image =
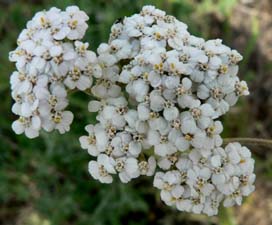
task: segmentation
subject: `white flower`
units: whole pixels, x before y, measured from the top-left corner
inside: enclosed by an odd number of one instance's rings
[[[235,105],[238,100],[239,96],[244,96],[249,95],[249,92],[247,84],[245,81],[236,81],[235,85],[234,88],[235,86],[235,91],[230,93],[230,94],[227,95],[225,99],[229,104],[231,106]]]
[[[75,40],[82,39],[88,27],[87,23],[86,22],[89,18],[85,12],[78,10],[80,9],[76,6],[70,6],[66,8],[66,13],[64,13],[64,26],[57,36],[54,37],[58,39],[62,39],[66,37],[71,40]]]
[[[89,172],[92,176],[94,179],[98,180],[102,183],[112,183],[113,179],[111,175],[109,174],[115,174],[116,172],[114,168],[115,161],[111,158],[104,154],[99,154],[101,155],[98,155],[97,161],[90,161],[88,167]]]
[[[78,67],[83,71],[85,75],[92,76],[99,78],[102,76],[102,70],[99,64],[96,54],[88,49],[89,45],[88,43],[84,43],[79,41],[75,41],[75,48],[77,55],[75,62],[75,65]]]
[[[187,180],[187,173],[189,169],[193,167],[193,164],[191,160],[187,157],[180,157],[178,161],[175,165],[177,169],[181,172],[182,177],[181,181],[184,182]]]
[[[223,198],[223,195],[221,193],[217,192],[213,192],[212,194],[205,199],[204,210],[203,208],[203,213],[207,214],[209,216],[213,216],[218,214],[218,209],[221,202]]]
[[[202,84],[198,87],[197,96],[201,99],[207,99],[206,102],[212,105],[216,112],[218,117],[224,114],[228,111],[230,106],[226,100],[226,96],[230,96],[235,90],[235,85],[236,79],[230,77],[226,76],[221,76],[217,79],[207,84]]]
[[[195,197],[191,198],[187,207],[188,207],[187,211],[197,214],[200,214],[202,211],[204,207],[205,199],[204,197],[200,196],[193,196]]]
[[[50,114],[52,110],[59,111],[64,110],[67,106],[68,104],[67,93],[65,89],[62,85],[53,85],[55,86],[51,86],[51,93],[46,93],[46,96],[40,96],[41,98],[39,107],[39,111],[42,116],[50,115]]]
[[[251,194],[255,189],[254,183],[256,178],[256,176],[253,172],[249,172],[244,174],[239,177],[241,185],[240,188],[240,190],[243,196],[247,196]]]
[[[18,99],[12,107],[12,112],[18,115],[20,115],[24,117],[30,117],[37,109],[39,104],[39,100],[36,98],[34,94],[30,93],[31,94],[17,95],[16,95],[15,99]]]
[[[184,151],[188,150],[190,146],[192,146],[196,148],[203,148],[205,145],[205,140],[206,136],[205,133],[196,126],[195,121],[189,118],[186,117],[182,120],[181,124],[181,128],[182,134],[175,140],[175,144],[179,151]]]
[[[164,157],[164,156],[172,154],[176,152],[177,150],[173,143],[172,143],[169,141],[167,136],[161,135],[156,131],[149,131],[148,134],[147,138],[148,142],[150,145],[154,145],[154,150],[157,155]]]
[[[150,156],[146,162],[146,160],[140,161],[138,162],[139,170],[141,175],[152,176],[153,176],[156,168],[156,161],[154,157],[152,156]]]
[[[40,100],[47,99],[50,95],[50,91],[48,87],[49,81],[49,79],[47,75],[41,75],[36,78],[31,78],[31,81],[35,83],[35,86],[33,86],[33,92],[38,99]],[[59,84],[56,85],[59,86]]]
[[[189,199],[191,198],[182,198],[184,197],[180,198],[176,203],[176,206],[179,211],[191,212],[192,210],[192,200]]]
[[[183,186],[179,185],[175,185],[169,190],[166,186],[165,190],[162,190],[160,194],[162,201],[164,201],[166,205],[172,206],[174,205],[181,199],[184,192],[184,190]],[[167,187],[167,184],[166,185]]]
[[[120,179],[122,183],[127,183],[132,179],[138,177],[140,174],[138,163],[137,159],[131,157],[127,158],[125,157],[121,157],[123,158],[118,158],[116,159],[115,168],[118,173]]]
[[[90,101],[88,104],[88,111],[91,112],[97,112],[102,109],[103,105],[100,101],[92,100],[94,101]]]
[[[57,8],[53,7],[48,11],[44,11],[36,13],[32,20],[28,22],[27,27],[29,29],[43,29],[58,26],[62,21],[61,10]]]
[[[191,197],[190,193],[190,189],[188,188],[186,188],[184,194],[180,197],[176,203],[177,210],[199,214],[201,213],[204,207],[206,197],[205,199],[205,197],[198,194],[192,195]]]
[[[188,111],[183,112],[181,115],[182,118],[186,118],[186,120],[195,120],[197,125],[200,129],[205,129],[209,126],[212,121],[212,119],[215,114],[215,112],[211,106],[212,105],[206,104],[204,104],[200,105],[200,101],[197,101],[195,105]]]
[[[137,108],[138,115],[139,119],[145,121],[149,119],[150,113],[150,109],[148,105],[144,103],[142,103],[138,105]]]
[[[198,105],[198,101],[193,97],[191,89],[192,85],[192,81],[191,80],[187,78],[183,78],[181,83],[176,89],[177,101],[180,107],[183,108],[191,108]]]
[[[170,102],[165,102],[164,106],[165,104],[165,107],[163,113],[164,118],[168,121],[172,121],[176,119],[177,119],[178,115],[179,117],[179,112],[178,108],[175,107],[174,104],[173,104]]]
[[[119,133],[112,139],[111,144],[114,148],[113,153],[114,156],[119,157],[125,155],[129,155],[134,157],[138,157],[138,156],[141,152],[141,145],[136,145],[136,142],[134,142],[132,136],[127,132],[123,132]]]
[[[19,95],[25,93],[29,93],[32,89],[33,86],[31,82],[26,75],[27,74],[20,72],[17,71],[13,72],[10,78],[11,89],[17,94]]]
[[[28,118],[24,117],[21,117],[17,120],[12,123],[12,128],[16,134],[20,134],[25,133],[25,135],[29,138],[34,138],[38,136],[39,136],[39,131],[41,127],[41,121],[39,117],[37,116],[33,116]]]
[[[59,47],[53,43],[53,40],[51,34],[49,30],[41,30],[36,32],[32,35],[31,39],[23,41],[20,45],[20,47],[33,53],[34,56],[42,57],[45,56],[46,53],[54,52],[55,49],[53,48]]]
[[[235,170],[235,168],[233,164],[230,161],[224,149],[220,148],[216,148],[218,149],[215,149],[213,154],[210,159],[210,163],[212,168],[213,173],[212,176],[212,182],[216,185],[224,184],[229,181],[234,174]]]
[[[68,73],[68,75],[66,79],[64,80],[64,84],[70,89],[74,89],[76,88],[83,91],[91,87],[92,83],[92,79],[90,76],[86,76],[80,67],[74,66]]]
[[[173,153],[175,154],[168,155],[164,157],[160,157],[159,162],[158,160],[158,165],[161,169],[165,170],[169,170],[171,166],[174,166],[177,162],[179,159],[179,155],[177,153]]]
[[[207,168],[199,168],[195,166],[193,168],[188,170],[188,178],[187,182],[189,185],[197,190],[199,190],[203,195],[208,196],[211,194],[214,189],[214,186],[208,182],[211,176],[211,171]]]
[[[46,131],[50,132],[54,129],[56,129],[58,130],[60,134],[62,134],[70,130],[70,126],[73,120],[73,114],[69,111],[55,111],[57,112],[52,112],[49,117],[46,116],[43,120],[42,126]]]
[[[209,165],[209,157],[211,156],[212,152],[210,149],[207,151],[206,151],[202,149],[192,149],[188,156],[191,161],[191,162],[194,166],[198,166],[200,168],[208,167]]]
[[[119,108],[114,106],[108,105],[106,106],[104,106],[102,111],[101,112],[97,117],[98,120],[102,123],[106,125],[107,124],[112,124],[114,127],[122,129],[126,124],[126,120],[125,120],[123,112],[118,111]],[[124,107],[120,107],[122,108]]]
[[[254,168],[254,159],[252,159],[250,150],[246,147],[245,146],[241,146],[241,144],[237,142],[233,142],[235,143],[230,143],[226,146],[225,150],[228,155],[229,158],[232,163],[237,164],[239,168],[238,172],[243,173],[252,172]]]
[[[165,100],[161,95],[159,91],[154,90],[154,91],[151,92],[150,95],[149,99],[150,103],[150,109],[156,112],[163,110],[165,105]]]
[[[161,172],[157,172],[155,175],[153,183],[154,187],[159,188],[157,189],[163,190],[166,192],[167,192],[171,191],[174,187],[175,185],[179,185],[181,181],[181,176],[179,171],[175,170],[171,171],[169,171],[165,173]]]
[[[17,49],[11,52],[10,52],[9,56],[9,60],[16,63],[16,66],[17,70],[22,72],[27,71],[26,64],[30,62],[31,61],[33,57],[33,53],[29,50],[25,50],[20,47],[17,48]]]
[[[208,126],[205,131],[207,136],[205,140],[205,144],[207,149],[211,149],[215,147],[218,147],[222,145],[223,141],[220,135],[223,130],[223,126],[221,122],[219,121],[211,121],[209,125]]]
[[[73,61],[76,57],[76,56],[73,45],[70,43],[64,43],[62,46],[62,51],[59,55],[55,56],[51,62],[52,69],[55,74],[59,77],[66,76],[68,72],[73,66]]]
[[[119,96],[121,91],[121,87],[117,85],[112,83],[112,82],[105,80],[100,80],[96,85],[92,87],[92,92],[96,97],[104,99],[107,98],[112,97],[114,98]]]
[[[100,153],[105,151],[107,146],[108,146],[108,137],[106,132],[99,124],[95,125],[96,126],[90,125],[86,126],[85,129],[88,133],[88,136],[81,136],[79,140],[81,145],[81,148],[86,149],[87,149],[89,154],[93,156],[98,156]]]
[[[219,189],[220,191],[226,195],[226,198],[225,198],[223,203],[224,207],[230,207],[236,205],[234,204],[241,205],[242,201],[242,195],[240,190],[239,189],[239,183],[240,183],[238,178],[237,177],[233,177],[228,183],[223,186],[223,184],[221,190]]]
[[[184,63],[179,61],[179,59],[178,55],[175,55],[173,56],[169,54],[173,52],[166,52],[168,53],[168,57],[166,62],[166,66],[169,71],[170,74],[175,76],[168,76],[168,80],[166,84],[168,83],[167,88],[171,88],[171,81],[178,80],[177,74],[178,75],[187,74],[191,73],[188,71],[188,67]],[[173,83],[172,85],[176,86],[179,82],[176,82],[176,84]],[[173,79],[169,80],[169,77]]]
[[[126,32],[129,37],[138,37],[142,35],[142,32],[145,26],[145,22],[143,17],[138,15],[135,15],[124,19],[124,25],[125,27],[124,32]]]
[[[135,97],[135,98],[138,102],[142,102],[147,94],[149,90],[149,88],[145,81],[141,79],[140,79],[133,81],[129,87],[128,85],[126,89],[127,91],[127,92],[131,94],[131,95]]]
[[[230,50],[230,48],[222,44],[222,40],[220,39],[213,39],[215,40],[210,40],[206,41],[206,43],[204,45],[205,51],[208,52],[212,52],[214,54],[228,54]]]

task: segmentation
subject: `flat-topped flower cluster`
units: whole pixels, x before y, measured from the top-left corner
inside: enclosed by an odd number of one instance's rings
[[[154,186],[161,191],[161,198],[167,205],[174,206],[181,211],[216,215],[221,201],[226,207],[241,204],[243,196],[248,196],[254,189],[254,161],[249,150],[238,143],[230,143],[223,149],[221,134],[223,127],[219,117],[228,112],[241,96],[249,94],[246,82],[238,79],[238,64],[243,58],[238,52],[224,45],[220,39],[206,41],[190,34],[187,30],[187,25],[153,6],[145,6],[140,13],[116,22],[112,27],[108,42],[100,45],[97,50],[98,55],[88,50],[88,44],[80,42],[87,28],[86,21],[89,17],[76,7],[68,7],[64,13],[56,8],[37,14],[20,36],[18,42],[19,47],[10,55],[10,60],[15,61],[18,71],[11,75],[12,95],[16,102],[13,107],[13,112],[21,117],[13,123],[13,128],[17,134],[25,132],[29,138],[38,136],[40,128],[50,131],[57,129],[62,133],[68,131],[73,118],[72,113],[64,110],[68,105],[67,90],[75,88],[82,91],[89,89],[96,100],[91,101],[88,106],[89,111],[97,113],[97,123],[86,126],[87,135],[80,137],[80,146],[96,159],[89,162],[89,172],[96,179],[103,183],[112,183],[114,174],[118,174],[121,182],[126,183],[142,175],[154,176]]]
[[[27,24],[27,28],[22,31],[17,41],[18,47],[10,53],[10,60],[16,63],[17,70],[12,74],[10,79],[12,91],[12,96],[15,101],[11,111],[20,117],[12,126],[14,131],[18,134],[24,133],[27,137],[32,138],[37,137],[41,129],[48,131],[56,129],[61,133],[69,131],[73,118],[72,112],[64,110],[68,106],[67,90],[77,89],[83,91],[91,87],[93,77],[101,77],[101,69],[97,62],[97,58],[94,52],[88,50],[88,43],[83,43],[80,41],[83,37],[88,26],[86,22],[89,19],[85,12],[79,10],[77,6],[67,7],[65,12],[53,7],[48,11],[39,12]]]

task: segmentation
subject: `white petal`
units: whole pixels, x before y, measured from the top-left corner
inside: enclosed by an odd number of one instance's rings
[[[13,130],[16,134],[20,134],[24,133],[25,128],[23,124],[17,120],[18,121],[14,121],[12,124],[12,128]]]
[[[39,136],[39,131],[34,129],[30,127],[25,129],[25,133],[27,137],[33,139],[31,138],[35,138]]]
[[[141,149],[141,144],[136,142],[130,142],[129,145],[129,151],[133,156],[137,156],[140,154],[142,147]]]

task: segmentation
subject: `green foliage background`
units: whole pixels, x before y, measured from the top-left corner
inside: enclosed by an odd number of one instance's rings
[[[67,6],[75,4],[86,11],[90,17],[89,28],[85,40],[89,42],[92,50],[95,50],[99,43],[107,41],[111,24],[118,18],[138,12],[143,5],[152,4],[172,14],[189,25],[189,29],[193,34],[208,38],[222,37],[227,45],[232,46],[233,32],[229,23],[229,18],[233,8],[237,2],[233,0],[214,1],[210,0],[197,1],[185,0],[170,0],[166,1],[158,0],[149,1],[139,0],[86,0],[18,1],[6,0],[0,2],[0,146],[0,224],[53,225],[63,224],[98,225],[110,224],[114,225],[127,224],[186,224],[217,224],[218,220],[213,218],[199,217],[181,213],[164,206],[160,201],[158,194],[152,187],[152,180],[146,179],[135,181],[128,185],[122,185],[118,180],[111,185],[102,185],[91,179],[87,171],[87,166],[90,156],[83,150],[79,148],[78,137],[84,134],[84,126],[89,123],[94,122],[95,118],[87,110],[88,96],[77,92],[70,97],[70,110],[75,112],[75,119],[70,133],[63,135],[42,133],[41,137],[31,141],[23,136],[16,136],[11,129],[11,124],[15,117],[10,111],[12,101],[10,97],[9,76],[15,68],[8,60],[8,52],[16,47],[16,39],[25,24],[37,11],[55,6],[63,9]],[[248,117],[237,114],[230,114],[227,119],[240,122],[235,125],[225,122],[225,136],[247,135],[246,129]],[[245,58],[242,65],[243,78],[249,81],[254,77],[254,72],[247,66],[250,56],[254,50],[258,33],[258,23],[248,39],[251,48],[244,50]],[[226,224],[236,224],[232,221],[231,212],[225,210],[219,218]],[[222,18],[219,24],[214,24],[214,14]],[[241,101],[238,108],[248,107],[248,102]],[[214,26],[218,27],[219,31],[214,32]]]

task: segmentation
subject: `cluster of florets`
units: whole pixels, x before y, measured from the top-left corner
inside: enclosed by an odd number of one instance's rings
[[[97,99],[90,102],[88,106],[89,111],[97,113],[97,124],[85,126],[88,135],[80,137],[80,146],[96,159],[89,162],[89,173],[102,183],[113,183],[113,176],[117,174],[122,182],[126,183],[142,175],[154,177],[154,186],[161,190],[161,198],[167,205],[174,206],[179,210],[196,213],[204,213],[211,216],[217,214],[221,202],[227,207],[236,204],[240,205],[244,196],[248,196],[254,189],[254,161],[249,150],[238,143],[231,143],[223,149],[221,134],[223,127],[219,117],[225,114],[237,101],[240,96],[249,94],[246,82],[238,79],[238,63],[243,57],[236,51],[222,44],[221,39],[206,41],[190,34],[187,30],[187,25],[151,6],[145,6],[140,13],[117,21],[112,27],[109,41],[100,45],[97,50],[98,56],[90,53],[91,57],[76,57],[75,63],[80,59],[80,77],[85,75],[85,68],[91,68],[88,78],[95,77],[95,82],[80,82],[73,86],[69,85],[73,80],[69,78],[70,64],[62,67],[66,71],[62,79],[57,79],[57,87],[50,76],[39,76],[34,86],[30,81],[31,92],[38,96],[34,89],[40,87],[39,83],[46,83],[41,79],[47,79],[52,93],[61,92],[61,100],[66,98],[65,88],[77,88],[83,91],[87,88],[91,88],[91,93]],[[27,118],[36,119],[35,115],[44,115],[38,110],[49,107],[40,99]],[[76,49],[88,49],[83,43],[75,42]],[[23,107],[20,105],[13,108],[18,108],[17,112],[21,112]],[[48,120],[43,120],[43,126],[48,127]],[[18,95],[18,91],[13,91],[14,98]],[[62,106],[61,111],[67,106],[67,101]],[[43,70],[48,71],[47,67],[44,62]],[[13,90],[19,89],[13,84]],[[45,91],[39,91],[42,95]],[[17,128],[19,122],[15,122]]]
[[[71,7],[67,7],[66,12],[56,8],[52,8],[48,11],[38,12],[27,25],[27,28],[23,30],[18,39],[18,47],[10,53],[10,60],[16,63],[17,71],[12,74],[11,79],[12,96],[15,102],[11,110],[20,117],[12,125],[14,131],[18,134],[25,133],[27,137],[32,138],[37,137],[41,129],[48,131],[57,130],[61,133],[69,131],[73,116],[72,112],[64,110],[68,106],[67,91],[69,90],[78,89],[83,91],[91,87],[93,78],[102,76],[101,69],[97,62],[96,54],[88,50],[88,43],[84,43],[80,42],[86,32],[88,16],[76,6]]]

